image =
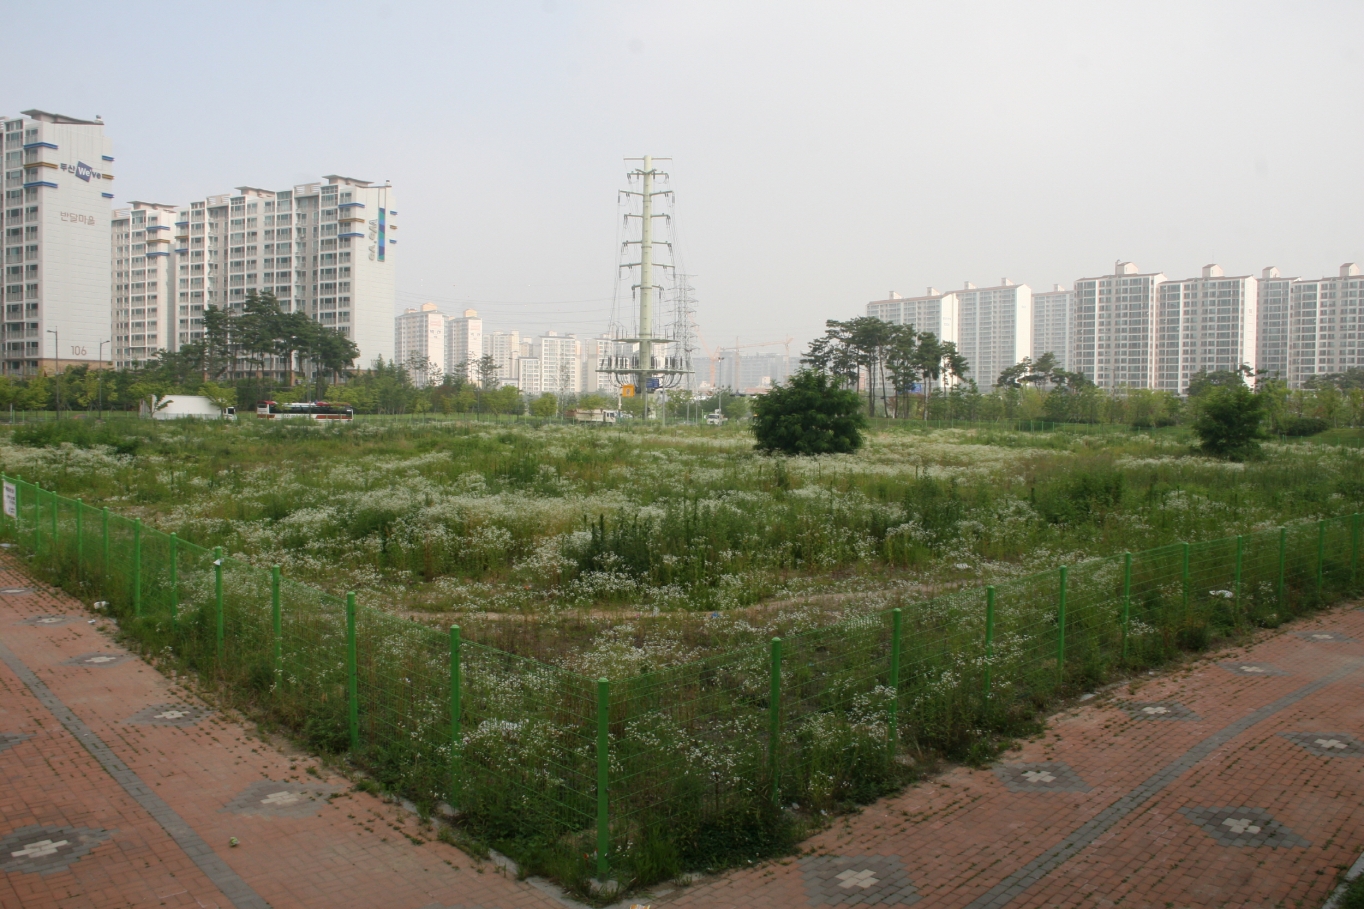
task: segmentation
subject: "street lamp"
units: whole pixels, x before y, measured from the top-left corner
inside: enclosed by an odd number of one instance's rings
[[[61,380],[59,358],[60,360],[59,339],[58,330],[49,328],[46,332],[54,334],[54,379],[56,383],[56,397],[57,419],[60,420],[62,399],[61,398]]]
[[[111,340],[103,340],[99,342],[99,356],[100,370],[98,378],[98,395],[100,420],[102,421],[103,417],[102,412],[102,383],[104,368],[104,363],[102,353],[103,347],[106,343],[111,345]]]

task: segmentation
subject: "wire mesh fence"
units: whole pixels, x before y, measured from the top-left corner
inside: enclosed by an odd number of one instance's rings
[[[929,751],[967,757],[992,734],[1017,731],[1053,698],[1095,686],[1117,673],[1147,667],[1246,627],[1273,627],[1303,612],[1360,591],[1360,514],[1090,560],[983,588],[960,589],[911,606],[625,678],[593,679],[442,632],[287,578],[20,480],[6,477],[4,536],[31,554],[38,571],[82,598],[99,599],[151,659],[174,661],[256,714],[289,730],[319,751],[346,755],[386,788],[427,806],[451,805],[471,832],[504,847],[518,845],[540,868],[569,879],[605,874],[646,882],[692,867],[759,853],[789,840],[805,817],[874,798],[904,782],[915,757]]]

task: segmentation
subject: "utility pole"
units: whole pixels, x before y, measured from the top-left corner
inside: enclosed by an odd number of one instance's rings
[[[671,241],[655,241],[653,221],[657,218],[671,219],[668,214],[654,212],[654,199],[658,196],[672,196],[671,190],[655,190],[656,179],[668,175],[654,167],[655,159],[651,156],[643,156],[641,167],[629,173],[629,178],[640,178],[640,191],[622,190],[622,195],[639,198],[641,203],[640,214],[628,213],[625,219],[639,218],[642,224],[639,241],[625,241],[624,248],[637,244],[640,248],[639,261],[622,264],[621,268],[639,267],[640,271],[639,283],[633,286],[639,293],[638,337],[618,339],[638,344],[638,356],[635,362],[618,365],[615,357],[610,358],[611,368],[597,370],[615,375],[617,383],[633,384],[637,394],[643,394],[644,420],[649,418],[651,385],[656,382],[659,390],[676,385],[684,376],[691,373],[688,352],[676,357],[665,357],[662,363],[656,362],[655,344],[662,346],[675,344],[678,339],[656,335],[654,327],[655,290],[654,267],[672,269],[672,264],[655,262],[654,249],[656,244],[672,248]]]

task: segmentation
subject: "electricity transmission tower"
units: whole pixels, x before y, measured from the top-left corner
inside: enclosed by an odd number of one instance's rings
[[[641,167],[627,173],[629,183],[640,188],[619,191],[626,200],[639,203],[639,211],[624,214],[627,231],[635,220],[639,222],[639,239],[625,239],[622,244],[623,255],[636,245],[639,249],[639,260],[621,263],[620,269],[638,270],[638,283],[631,285],[638,296],[638,314],[635,337],[616,338],[621,345],[637,345],[631,355],[602,357],[597,372],[610,375],[618,388],[630,387],[644,398],[644,413],[646,420],[650,415],[650,395],[663,389],[678,387],[691,372],[689,342],[679,343],[677,320],[667,334],[657,334],[654,327],[655,301],[661,301],[663,286],[655,282],[654,269],[675,273],[673,263],[655,261],[656,246],[666,248],[670,261],[673,256],[673,242],[655,238],[655,219],[663,219],[667,228],[671,228],[671,214],[654,211],[657,196],[672,200],[672,190],[655,190],[656,182],[668,180],[668,174],[653,167],[656,159],[645,155]],[[689,323],[683,334],[690,336]],[[613,323],[617,324],[617,314],[613,312]]]

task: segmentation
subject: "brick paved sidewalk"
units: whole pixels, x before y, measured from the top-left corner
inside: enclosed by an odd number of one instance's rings
[[[672,907],[797,907],[835,905],[986,907],[1318,907],[1364,845],[1364,612],[1350,605],[1295,624],[1247,649],[1220,653],[1170,675],[1150,678],[1109,692],[1052,719],[1048,732],[986,770],[956,769],[838,822],[806,844],[807,853],[710,880],[654,901]]]
[[[89,624],[90,614],[72,598],[33,583],[9,554],[0,558],[0,907],[238,907],[350,907],[412,909],[565,906],[545,893],[430,837],[404,811],[350,788],[341,778],[305,772],[317,764],[300,755],[290,757],[248,733],[243,725],[204,709],[202,704]]]

